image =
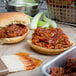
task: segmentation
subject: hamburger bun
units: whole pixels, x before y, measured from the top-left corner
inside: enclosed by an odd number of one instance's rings
[[[21,24],[25,26],[27,26],[29,25],[30,21],[29,17],[25,14],[24,13],[14,12],[9,12],[7,13],[1,13],[0,16],[0,29],[5,28],[12,24]],[[0,38],[0,44],[6,44],[11,43],[15,43],[19,42],[24,39],[27,35],[29,31],[28,27],[27,27],[27,31],[24,35],[16,37],[10,38]]]
[[[17,12],[10,12],[6,13],[1,13],[0,16],[0,28],[6,27],[12,24],[22,24],[26,26],[28,26],[30,22],[30,20],[28,16],[26,14]]]
[[[65,51],[70,48],[70,47],[62,49],[49,49],[38,46],[32,43],[32,40],[31,39],[26,41],[28,42],[28,43],[31,47],[33,49],[37,52],[42,54],[49,55],[56,55],[61,53]],[[71,40],[71,43],[73,43],[73,46],[74,44]]]

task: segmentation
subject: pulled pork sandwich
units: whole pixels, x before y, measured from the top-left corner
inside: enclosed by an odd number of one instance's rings
[[[1,44],[10,43],[16,43],[24,39],[28,33],[29,31],[28,27],[27,27],[30,22],[30,20],[26,14],[17,12],[11,12],[7,13],[1,13],[0,16],[0,42]]]
[[[30,40],[28,40],[29,45],[36,51],[42,54],[52,55],[59,54],[64,51],[70,48],[73,44],[73,42],[69,40],[69,38],[64,34],[62,29],[58,28],[48,28],[50,29],[42,28],[37,28],[32,35],[32,39]]]

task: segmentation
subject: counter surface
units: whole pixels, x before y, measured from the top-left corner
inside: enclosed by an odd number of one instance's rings
[[[25,52],[30,54],[37,58],[41,59],[43,62],[43,64],[50,60],[51,60],[57,56],[58,55],[52,56],[48,56],[39,54],[33,51],[27,43],[27,40],[31,38],[31,33],[32,35],[33,31],[30,31],[26,39],[19,43],[10,45],[0,45],[0,56],[12,54],[20,52]],[[60,24],[58,24],[58,27],[62,28],[63,30],[67,35],[68,36],[69,36],[72,41],[76,42],[76,27],[69,26]],[[42,76],[40,72],[40,67],[36,68],[35,70],[25,71],[20,72],[12,73],[6,76]]]

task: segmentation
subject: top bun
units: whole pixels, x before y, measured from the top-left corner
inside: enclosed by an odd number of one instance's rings
[[[18,12],[10,12],[6,13],[1,13],[0,16],[0,28],[7,27],[8,25],[15,24],[19,24],[28,25],[30,23],[30,19],[29,18],[26,14]]]

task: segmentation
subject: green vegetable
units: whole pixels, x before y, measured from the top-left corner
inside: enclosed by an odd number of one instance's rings
[[[50,25],[48,23],[40,20],[39,19],[37,27],[48,27]],[[32,22],[33,17],[29,16],[29,17]]]
[[[52,27],[53,28],[57,28],[57,26],[56,22],[50,19],[45,16],[43,16],[43,19],[44,21],[39,20],[42,15],[42,12],[41,12],[37,14],[34,18],[30,16],[29,17],[32,22],[30,26],[29,25],[30,29],[36,29],[37,27],[48,28]],[[34,20],[33,21],[33,19],[34,19]]]
[[[41,27],[43,28],[49,28],[49,24],[47,22],[46,24]]]
[[[35,15],[31,22],[29,26],[30,29],[36,29],[38,24],[39,19],[40,19],[43,14],[43,12],[40,12],[36,15]]]
[[[45,26],[43,25],[47,25],[47,23],[43,21],[39,21],[37,26],[40,27]]]
[[[28,15],[28,16],[32,22],[33,17],[32,17]]]
[[[16,4],[20,4],[29,3],[36,3],[35,0],[12,0],[8,2],[11,3],[12,5],[12,3]]]
[[[49,23],[49,27],[56,28],[57,28],[57,25],[55,21],[50,19],[45,16],[43,16],[43,20],[48,23]]]
[[[34,0],[12,0],[8,2],[9,5],[18,6],[34,6],[39,4]]]

